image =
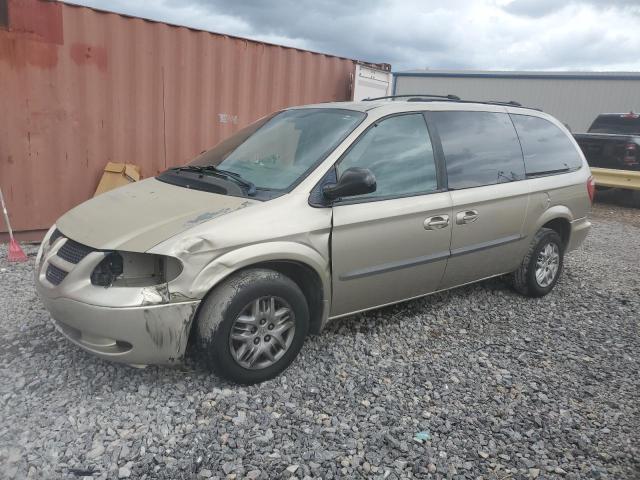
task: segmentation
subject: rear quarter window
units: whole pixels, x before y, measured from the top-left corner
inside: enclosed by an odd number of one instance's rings
[[[520,145],[512,122],[507,113],[465,111],[443,111],[429,113],[429,120],[435,124],[440,138],[445,159],[449,189],[461,189],[496,184],[524,179],[524,165]]]
[[[551,122],[543,118],[524,115],[512,114],[511,116],[517,131],[522,147],[524,157],[526,174],[529,176],[555,173],[566,170],[575,170],[581,167],[582,161],[573,143],[563,131]]]

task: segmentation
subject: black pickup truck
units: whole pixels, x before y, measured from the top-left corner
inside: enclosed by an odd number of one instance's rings
[[[581,148],[590,166],[594,167],[640,171],[640,114],[631,112],[621,114],[608,113],[599,115],[592,124],[587,133],[574,134],[575,139]]]

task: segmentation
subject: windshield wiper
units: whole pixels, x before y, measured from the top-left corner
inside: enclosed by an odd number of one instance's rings
[[[256,195],[256,187],[254,183],[250,181],[245,179],[238,173],[227,170],[221,169],[214,165],[209,165],[202,167],[209,171],[213,171],[220,175],[223,175],[235,181],[240,185],[244,186],[247,190],[247,194],[251,196]]]
[[[218,176],[218,177],[233,181],[247,190],[247,195],[252,196],[256,195],[256,188],[255,184],[245,179],[239,174],[226,170],[220,169],[213,165],[198,166],[196,165],[188,165],[169,169],[178,172],[182,171],[188,171],[198,173],[202,175],[207,174]]]

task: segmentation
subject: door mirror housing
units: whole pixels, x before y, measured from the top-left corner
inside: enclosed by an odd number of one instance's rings
[[[376,191],[376,180],[374,175],[370,169],[353,167],[344,171],[337,183],[325,185],[322,189],[324,197],[331,201],[342,197],[347,197],[368,194]]]

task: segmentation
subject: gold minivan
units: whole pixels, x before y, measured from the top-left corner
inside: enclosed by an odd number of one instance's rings
[[[561,123],[545,113],[510,102],[469,102],[453,96],[413,95],[380,98],[356,103],[329,103],[287,109],[260,119],[183,166],[167,170],[156,177],[107,192],[80,205],[63,215],[47,233],[37,258],[36,283],[38,293],[59,331],[75,344],[103,358],[136,365],[180,363],[189,344],[215,373],[238,383],[256,383],[276,376],[294,360],[309,333],[319,333],[330,320],[508,273],[517,292],[537,298],[550,292],[560,277],[564,254],[580,245],[590,229],[589,215],[594,188],[589,168],[576,142]]]

